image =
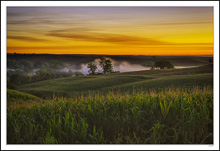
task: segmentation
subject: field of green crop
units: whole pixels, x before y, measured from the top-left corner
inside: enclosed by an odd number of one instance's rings
[[[147,92],[134,90],[132,94],[112,92],[111,91],[106,95],[93,94],[87,97],[82,97],[78,99],[66,99],[62,98],[50,100],[50,103],[37,104],[33,103],[28,106],[14,106],[7,109],[7,144],[14,144],[88,144],[158,144],[213,144],[213,88],[205,87],[201,89],[197,87],[191,89],[183,89],[173,88],[158,92],[152,91]]]
[[[7,89],[7,143],[10,144],[213,144],[213,65],[209,65],[188,69],[158,70],[142,71],[105,75],[76,77],[52,79],[23,85],[14,90]]]

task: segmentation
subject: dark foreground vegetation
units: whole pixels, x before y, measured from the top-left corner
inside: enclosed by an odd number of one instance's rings
[[[213,90],[207,87],[201,89],[195,88],[191,89],[169,89],[160,92],[150,91],[148,92],[135,90],[132,94],[110,92],[106,95],[101,95],[97,94],[91,95],[86,98],[82,97],[78,99],[64,99],[41,100],[40,103],[33,103],[39,101],[25,102],[21,106],[14,104],[8,105],[7,124],[7,143],[10,144],[65,144],[151,144],[213,144]],[[8,100],[10,100],[11,94],[8,94]]]

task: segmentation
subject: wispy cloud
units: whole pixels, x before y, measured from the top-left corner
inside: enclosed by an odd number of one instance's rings
[[[51,31],[46,35],[52,36],[64,38],[86,41],[98,42],[102,42],[118,44],[122,44],[126,45],[128,44],[141,45],[152,45],[163,44],[167,44],[166,42],[160,41],[154,39],[148,38],[139,38],[139,37],[116,34],[105,33],[93,32],[93,31],[77,29],[78,30],[55,30]]]
[[[35,42],[33,41],[37,42],[42,41],[46,41],[48,40],[36,38],[27,36],[7,36],[8,39],[12,39],[26,41],[28,41]]]
[[[191,50],[186,53],[208,52],[212,53],[213,39],[213,7],[77,7],[71,7],[7,7],[7,33],[9,41],[13,39],[22,43],[12,42],[8,42],[8,47],[14,47],[21,46],[18,48],[20,52],[26,48],[26,52],[38,51],[39,46],[42,52],[46,51],[60,53],[75,53],[80,52],[89,53],[94,52],[98,54],[105,52],[111,54],[129,54],[133,53],[144,54],[148,51],[154,51],[161,54],[172,53],[176,54],[176,51],[182,51]],[[49,46],[46,48],[42,48],[41,46]],[[25,45],[22,41],[26,41]],[[36,47],[32,49],[31,46]],[[55,48],[49,48],[53,46]],[[195,47],[199,50],[193,48]]]
[[[51,25],[58,24],[56,25],[62,24],[63,26],[64,22],[55,20],[54,19],[50,19],[36,18],[31,18],[33,19],[29,19],[15,20],[7,20],[7,24],[12,25],[34,25],[38,24],[43,25]],[[66,21],[65,24],[70,24],[70,22]]]
[[[35,23],[31,20],[9,20],[8,19],[7,24],[17,25],[24,24],[24,25],[31,24]]]
[[[200,24],[198,25],[205,24],[211,24],[214,22],[210,21],[205,21],[203,22],[160,22],[149,24],[147,25],[187,25]]]

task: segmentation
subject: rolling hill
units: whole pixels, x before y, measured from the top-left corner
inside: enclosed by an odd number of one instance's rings
[[[134,88],[138,90],[143,89],[147,90],[152,89],[156,90],[163,89],[170,87],[175,87],[188,88],[198,86],[200,87],[207,86],[213,87],[213,64],[202,66],[194,68],[179,69],[165,70],[155,70],[141,71],[122,73],[94,76],[87,76],[77,77],[61,78],[49,80],[42,81],[23,85],[17,88],[18,90],[35,95],[39,97],[46,98],[50,98],[54,96],[63,96],[68,97],[96,92],[102,93],[106,93],[110,91],[128,91],[132,92]]]

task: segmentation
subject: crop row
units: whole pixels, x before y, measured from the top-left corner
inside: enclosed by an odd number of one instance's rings
[[[169,89],[159,92],[149,91],[151,92],[135,91],[131,94],[110,92],[106,95],[92,94],[87,97],[75,98],[55,98],[46,104],[16,107],[7,109],[7,143],[10,144],[82,144],[201,144],[213,144],[213,93],[212,89],[206,87],[202,89],[196,88],[186,90],[177,88],[173,89]]]

